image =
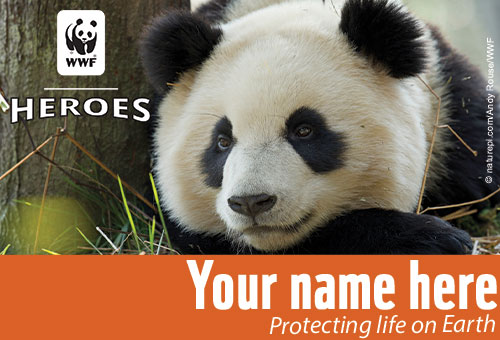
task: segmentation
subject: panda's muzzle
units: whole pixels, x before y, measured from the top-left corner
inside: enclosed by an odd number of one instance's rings
[[[314,213],[308,213],[301,218],[296,222],[292,224],[285,226],[278,226],[256,225],[247,228],[242,231],[243,234],[250,235],[256,235],[260,234],[261,235],[271,233],[285,233],[290,234],[295,233],[300,231],[305,224],[307,224],[312,217]]]
[[[272,209],[275,205],[277,201],[277,196],[273,195],[263,194],[258,195],[246,196],[239,197],[235,196],[228,199],[228,204],[231,209],[236,212],[243,215],[251,217],[255,219],[256,216]]]

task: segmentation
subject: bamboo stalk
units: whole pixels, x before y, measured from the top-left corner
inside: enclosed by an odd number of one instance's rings
[[[498,188],[498,189],[487,196],[483,198],[477,200],[451,205],[445,206],[431,207],[427,208],[419,214],[423,214],[429,211],[442,210],[442,209],[457,208],[472,205],[483,202],[489,199],[498,193],[500,193],[500,188]]]
[[[39,146],[34,150],[31,152],[15,165],[3,174],[0,177],[0,182],[4,179],[30,158],[37,153],[51,141],[54,137],[55,136],[51,136]]]
[[[427,158],[424,176],[422,180],[421,188],[416,213],[420,215],[421,206],[423,198],[426,183],[429,169],[432,157],[433,150],[437,133],[441,108],[441,104],[442,100],[440,96],[419,76],[418,77],[420,80],[438,100],[438,106],[436,114],[435,123],[430,145]]]
[[[460,142],[477,158],[478,152],[471,148],[460,136],[450,125],[441,125],[437,127],[440,128],[445,128],[449,129]]]

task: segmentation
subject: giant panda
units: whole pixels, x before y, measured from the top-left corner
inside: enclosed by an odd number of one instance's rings
[[[160,98],[154,135],[154,171],[164,210],[168,215],[170,236],[182,253],[221,254],[468,254],[472,248],[469,234],[435,216],[416,213],[439,104],[437,96],[442,99],[439,125],[450,125],[477,153],[477,157],[447,129],[439,128],[435,140],[425,188],[424,206],[448,205],[480,199],[497,190],[498,176],[494,175],[491,183],[485,183],[487,85],[476,68],[449,46],[438,30],[416,18],[400,2],[383,0],[211,0],[193,13],[183,11],[171,12],[156,19],[146,31],[140,48],[145,71]]]

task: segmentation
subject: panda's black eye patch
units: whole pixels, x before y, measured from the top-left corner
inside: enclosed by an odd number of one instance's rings
[[[318,173],[325,173],[340,168],[342,165],[341,157],[346,147],[342,135],[329,129],[324,118],[316,110],[306,107],[302,107],[295,111],[288,119],[286,123],[286,139],[312,170]]]
[[[78,34],[80,36],[81,36],[85,33],[83,31],[79,31]]]
[[[90,32],[88,32],[87,35],[90,39],[92,35],[92,33]]]
[[[207,176],[205,178],[205,182],[209,187],[218,188],[222,186],[223,172],[225,163],[235,143],[232,133],[232,123],[225,117],[220,119],[214,127],[212,133],[210,144],[203,154],[201,161],[202,173]]]

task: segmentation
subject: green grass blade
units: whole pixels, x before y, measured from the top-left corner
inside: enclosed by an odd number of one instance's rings
[[[61,254],[45,249],[42,248],[42,252],[43,251],[51,255],[61,255]]]
[[[162,211],[161,206],[159,202],[159,198],[158,194],[154,180],[153,176],[150,172],[150,181],[151,181],[154,194],[155,200],[158,210],[164,231],[168,246],[171,249],[173,249],[168,232],[164,218]]]
[[[6,255],[8,249],[9,249],[11,245],[9,243],[4,249],[1,253],[0,251],[0,255]]]
[[[78,227],[76,227],[77,230],[89,245],[90,245],[101,255],[103,255],[101,251],[90,241]]]
[[[132,216],[129,209],[124,191],[120,177],[118,175],[118,181],[123,201],[123,204],[125,208],[128,217],[132,230],[137,245],[137,249],[139,253],[141,251],[141,249],[137,232]]]
[[[151,226],[149,229],[150,245],[151,255],[155,255],[154,251],[155,227],[155,217],[153,216],[152,228]],[[160,248],[160,245],[159,246]]]

